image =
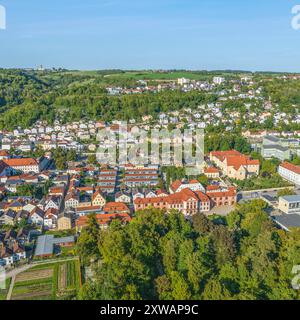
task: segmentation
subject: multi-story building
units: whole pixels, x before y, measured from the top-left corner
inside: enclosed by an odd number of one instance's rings
[[[193,191],[187,188],[186,188],[177,193],[174,193],[168,196],[151,198],[136,198],[134,201],[134,206],[135,210],[143,210],[151,207],[163,210],[169,211],[173,209],[177,210],[181,212],[186,216],[190,216],[200,212],[208,212],[211,207],[211,203],[209,197],[200,191]]]
[[[283,162],[278,168],[278,172],[281,177],[287,180],[292,183],[297,184],[295,185],[300,185],[300,166],[297,166],[287,162]]]
[[[177,180],[173,182],[170,187],[170,193],[176,193],[181,191],[185,189],[189,189],[193,191],[200,191],[204,193],[205,193],[205,189],[199,181],[195,180],[187,181],[183,181]]]
[[[265,136],[263,140],[263,144],[262,146],[261,153],[264,158],[270,158],[274,157],[281,160],[281,161],[288,160],[291,158],[291,152],[290,148],[284,145],[283,144],[280,138],[273,136]]]
[[[237,195],[236,188],[234,187],[228,187],[230,188],[224,190],[219,188],[220,187],[211,186],[213,187],[208,186],[207,189],[207,196],[211,199],[212,205],[213,206],[217,207],[224,206],[232,206],[236,204],[237,200]]]
[[[217,84],[221,84],[225,82],[225,78],[217,76],[213,78],[213,83]]]
[[[126,168],[124,182],[127,187],[132,188],[143,186],[156,186],[158,183],[158,169],[157,165],[152,167],[144,167],[138,168],[140,167],[132,168]]]
[[[113,169],[102,169],[100,172],[97,183],[99,187],[103,193],[109,193],[107,194],[113,193],[115,192],[117,176],[117,170]]]
[[[13,159],[6,159],[2,160],[6,165],[6,166],[15,171],[20,171],[24,173],[32,173],[30,172],[39,173],[40,171],[40,167],[38,161],[32,158],[21,158],[19,159],[15,158]]]
[[[102,193],[99,190],[95,192],[92,197],[92,206],[98,206],[103,207],[105,205],[106,201],[106,200]]]
[[[240,180],[244,180],[254,175],[258,175],[259,173],[260,165],[259,160],[253,160],[249,158],[251,157],[246,156],[235,150],[228,151],[215,151],[210,153],[210,160],[216,164],[222,171],[222,173],[230,178]]]
[[[68,230],[72,229],[73,225],[73,215],[71,213],[65,212],[58,216],[57,223],[57,229],[60,230]]]
[[[71,208],[77,208],[79,205],[79,194],[78,194],[74,192],[70,192],[66,195],[65,200],[65,207],[66,209]]]
[[[287,214],[300,214],[300,196],[298,195],[292,195],[290,196],[284,196],[279,198],[279,200],[278,209]]]

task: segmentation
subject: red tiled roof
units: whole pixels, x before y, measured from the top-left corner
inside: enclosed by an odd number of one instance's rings
[[[98,190],[94,193],[92,197],[92,201],[94,201],[97,197],[98,196],[100,195],[103,199],[104,197],[101,192],[101,190],[100,192],[98,187]]]
[[[103,207],[104,212],[117,211],[129,211],[129,209],[126,204],[119,202],[108,202],[104,207],[104,209]]]
[[[225,158],[231,156],[240,156],[241,154],[241,153],[235,150],[230,150],[228,151],[213,151],[212,150],[211,155],[218,158],[219,160],[224,161]]]
[[[8,154],[7,150],[0,150],[0,156],[4,157],[2,156],[6,157],[9,156],[9,152]]]
[[[231,166],[235,168],[237,171],[241,166],[245,166],[254,165],[259,166],[259,160],[251,160],[249,157],[245,156],[241,155],[243,156],[233,157],[228,157],[227,160],[227,166]]]
[[[134,203],[138,205],[139,204],[149,204],[162,203],[160,202],[171,204],[178,204],[191,199],[198,200],[202,202],[209,202],[209,197],[203,193],[199,191],[193,192],[192,190],[188,189],[183,189],[182,191],[169,195],[166,197],[144,198],[138,198],[134,200]]]
[[[65,190],[65,188],[63,187],[51,187],[49,191],[49,193],[56,194],[63,194]]]
[[[286,162],[284,162],[281,164],[279,165],[282,167],[293,172],[297,174],[300,174],[300,166],[294,165],[285,161]]]
[[[174,192],[181,186],[182,182],[179,180],[177,180],[173,182],[170,187],[171,187],[171,188]]]
[[[94,189],[94,187],[90,186],[92,187],[77,187],[76,189],[79,191],[93,191]]]
[[[211,155],[217,158],[224,163],[225,159],[228,167],[229,166],[233,167],[237,170],[242,166],[255,165],[259,166],[260,163],[259,160],[253,160],[249,158],[251,157],[246,156],[235,150],[231,150],[227,151],[219,151],[211,152]]]
[[[3,160],[7,165],[11,167],[24,166],[33,166],[38,165],[37,161],[35,159],[31,158],[24,158],[18,159],[14,158],[16,159],[9,159]]]
[[[219,170],[217,168],[213,167],[209,167],[205,169],[204,172],[207,173],[219,173]]]
[[[89,206],[85,207],[77,207],[76,210],[77,212],[84,211],[97,211],[101,210],[101,206]]]
[[[219,198],[228,197],[232,197],[236,196],[236,189],[234,187],[230,187],[227,191],[221,191],[211,192],[208,194],[209,198]]]
[[[103,225],[104,225],[110,222],[115,219],[119,219],[123,221],[124,222],[129,222],[131,221],[131,217],[126,213],[122,213],[118,214],[102,214],[96,215],[96,217],[98,224]],[[87,216],[83,216],[76,220],[76,226],[78,227],[82,227],[87,226],[88,221],[88,217]]]
[[[165,190],[159,189],[160,190],[156,190],[156,193],[158,196],[162,194],[168,195],[168,194]]]
[[[206,187],[206,191],[208,192],[211,191],[215,191],[220,189],[221,188],[217,185],[209,185]]]

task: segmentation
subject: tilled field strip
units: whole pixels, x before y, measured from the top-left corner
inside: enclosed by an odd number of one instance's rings
[[[16,282],[30,281],[33,280],[49,278],[53,276],[53,269],[51,268],[52,269],[47,269],[41,270],[31,271],[19,274],[16,278]]]
[[[65,290],[65,289],[67,286],[67,274],[66,276],[67,270],[67,265],[65,264],[61,265],[60,264],[59,271],[59,278],[58,289],[61,290]]]

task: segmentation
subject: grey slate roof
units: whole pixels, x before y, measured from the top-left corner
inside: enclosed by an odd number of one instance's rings
[[[280,141],[280,138],[273,136],[267,136],[264,138],[268,140],[276,143]]]
[[[57,245],[65,243],[70,243],[75,242],[75,240],[73,236],[60,238],[56,238],[55,239],[53,235],[44,235],[38,237],[35,252],[35,256],[52,255],[54,249],[54,245]]]
[[[53,253],[53,240],[54,236],[52,235],[46,235],[42,236],[39,236],[37,240],[37,243],[35,251],[35,256],[50,255],[54,254]]]
[[[273,217],[274,221],[286,230],[289,230],[289,228],[294,227],[300,227],[300,215],[296,214],[282,214],[284,215]]]
[[[265,145],[262,147],[266,150],[271,150],[276,149],[282,152],[286,152],[290,149],[288,147],[284,147],[280,145]]]
[[[300,202],[300,195],[291,195],[287,196],[282,196],[281,198],[289,202]]]

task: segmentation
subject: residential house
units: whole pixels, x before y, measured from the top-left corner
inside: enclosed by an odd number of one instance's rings
[[[130,203],[131,201],[131,197],[129,193],[125,192],[117,192],[115,196],[115,202],[117,202]]]
[[[44,219],[44,228],[47,229],[56,229],[57,225],[58,213],[59,213],[57,209],[51,208],[50,208],[45,212]]]
[[[102,193],[100,193],[102,192],[98,190],[93,194],[92,199],[92,206],[98,206],[103,207],[105,205],[106,201],[106,200]]]
[[[43,210],[38,207],[36,207],[30,212],[28,222],[35,225],[39,226],[43,226],[44,221],[44,217],[45,213]]]
[[[9,225],[13,226],[15,223],[17,213],[14,211],[10,209],[9,209],[0,216],[0,224],[5,225]]]
[[[57,228],[59,231],[68,230],[72,229],[73,227],[73,214],[70,212],[64,212],[58,216],[57,223]]]
[[[74,192],[71,192],[67,194],[65,198],[65,209],[73,208],[77,208],[79,205],[79,194]]]

